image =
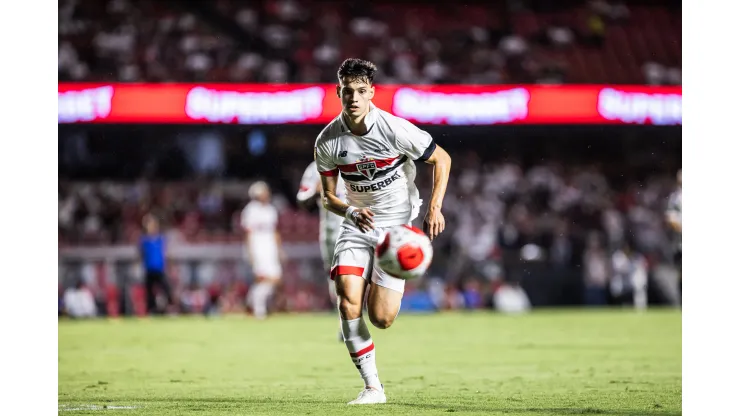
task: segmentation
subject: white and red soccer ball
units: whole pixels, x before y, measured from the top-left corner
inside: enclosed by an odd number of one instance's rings
[[[376,246],[375,253],[376,264],[384,271],[392,276],[407,280],[421,277],[427,271],[433,256],[433,249],[430,239],[418,228],[406,225],[400,225],[389,228],[381,235]]]

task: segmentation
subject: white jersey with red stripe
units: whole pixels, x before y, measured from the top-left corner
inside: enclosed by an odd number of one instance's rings
[[[315,158],[320,175],[333,176],[341,175],[344,180],[347,197],[347,203],[358,208],[368,208],[373,211],[375,226],[384,227],[409,223],[418,215],[420,204],[419,193],[414,183],[415,173],[414,160],[426,161],[437,147],[431,136],[408,121],[381,110],[372,105],[365,121],[368,131],[363,135],[354,135],[349,129],[341,114],[323,129],[317,139],[315,147]]]

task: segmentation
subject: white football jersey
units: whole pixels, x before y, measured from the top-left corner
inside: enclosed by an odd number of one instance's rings
[[[679,188],[670,195],[666,212],[668,216],[669,216],[680,224],[682,224],[682,190],[683,189]],[[682,246],[682,233],[679,232],[675,234],[676,240],[674,243],[676,247],[680,250]]]
[[[320,198],[316,200],[320,213],[320,237],[321,241],[331,240],[336,241],[343,218],[328,211],[324,208]],[[300,188],[296,198],[300,201],[305,201],[315,196],[320,182],[320,176],[316,166],[316,161],[310,163],[304,172],[300,184]],[[337,195],[342,201],[346,201],[346,194],[344,181],[339,176],[336,191]]]
[[[278,213],[276,208],[271,204],[264,204],[258,201],[250,201],[243,210],[241,216],[241,221],[242,227],[250,232],[250,237],[248,250],[255,256],[261,256],[267,258],[273,258],[277,259],[278,253],[277,242],[275,238],[278,222]]]
[[[374,222],[376,227],[384,227],[409,223],[418,215],[421,202],[418,191],[414,183],[415,173],[414,160],[426,161],[437,147],[431,136],[408,121],[381,110],[370,104],[371,108],[365,120],[368,130],[366,134],[359,136],[351,133],[341,114],[325,127],[318,136],[315,147],[315,158],[320,175],[333,176],[341,175],[344,180],[347,197],[347,203],[358,208],[369,208],[375,213]]]
[[[681,214],[682,216],[682,189],[679,188],[670,195],[667,210],[670,215],[675,215],[675,216],[679,223],[682,221]]]

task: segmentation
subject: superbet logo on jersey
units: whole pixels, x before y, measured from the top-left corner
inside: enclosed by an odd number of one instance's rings
[[[357,185],[350,183],[350,191],[361,193],[381,190],[387,187],[392,183],[401,178],[400,173],[396,171],[392,176],[383,180],[377,182],[370,185]]]

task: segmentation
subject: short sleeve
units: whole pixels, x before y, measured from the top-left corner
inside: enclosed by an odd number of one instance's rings
[[[430,134],[420,129],[407,120],[400,118],[396,118],[395,128],[396,144],[400,152],[413,160],[424,161],[430,158],[436,148],[436,144]]]
[[[297,201],[305,201],[313,197],[316,193],[318,183],[320,180],[318,171],[316,166],[316,162],[312,162],[305,170],[301,179],[300,184],[299,190],[297,196]]]
[[[339,171],[337,165],[334,163],[331,150],[327,143],[318,140],[314,149],[314,157],[318,173],[323,176],[337,176]]]

